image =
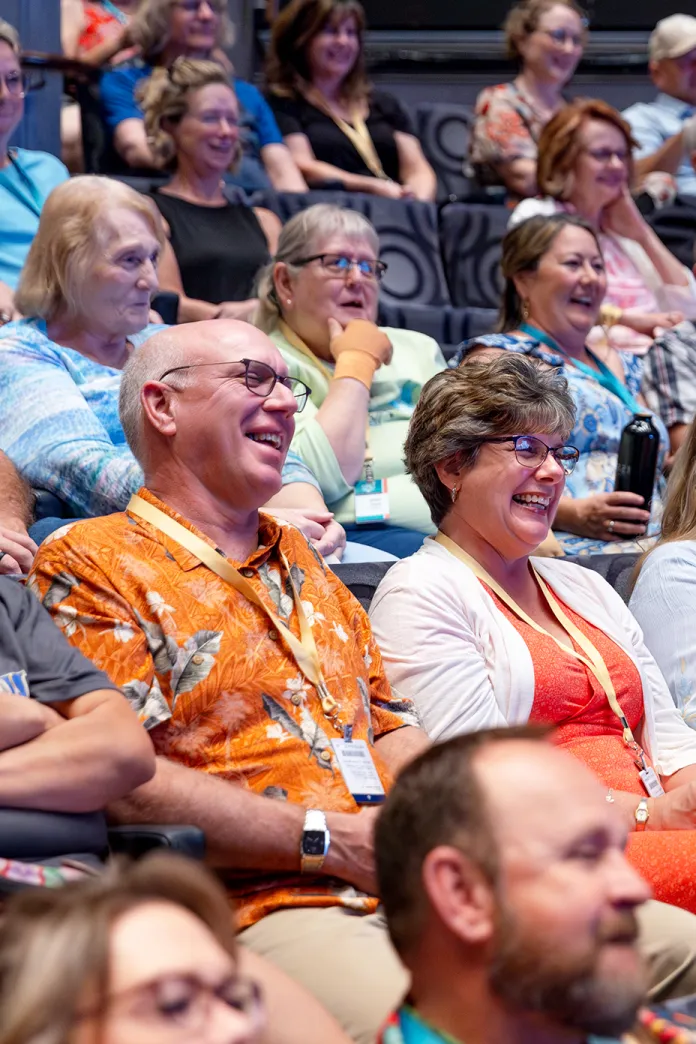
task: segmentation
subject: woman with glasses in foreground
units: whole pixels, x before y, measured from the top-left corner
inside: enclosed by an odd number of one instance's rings
[[[434,741],[485,728],[532,722],[557,726],[553,738],[587,763],[611,789],[608,798],[620,805],[630,831],[628,854],[652,885],[657,899],[696,911],[696,736],[681,718],[636,623],[620,597],[598,573],[569,562],[532,556],[546,538],[579,452],[569,441],[576,413],[567,382],[558,371],[517,353],[473,362],[438,375],[426,384],[414,413],[405,449],[407,466],[429,506],[438,533],[413,556],[392,566],[377,590],[369,614],[394,696],[414,700],[426,730]],[[602,840],[593,836],[582,850],[567,854],[595,868],[607,854]]]
[[[379,241],[374,227],[359,213],[330,204],[317,204],[297,214],[282,229],[274,262],[260,274],[256,325],[268,334],[287,362],[290,374],[311,387],[310,402],[297,422],[292,447],[317,477],[326,503],[349,533],[350,539],[382,548],[401,557],[415,551],[431,527],[427,506],[403,467],[403,447],[409,420],[423,384],[446,365],[436,341],[422,334],[398,329],[383,329],[376,326],[379,284],[387,266],[379,260]]]
[[[530,355],[549,366],[559,368],[566,379],[575,405],[576,419],[569,440],[580,452],[578,465],[569,476],[553,522],[555,536],[566,554],[633,553],[646,549],[658,536],[662,511],[663,480],[658,479],[649,506],[635,493],[613,491],[622,431],[636,413],[650,413],[640,396],[641,362],[637,356],[605,346],[601,352],[587,347],[587,338],[597,319],[607,286],[605,264],[596,231],[584,219],[563,213],[548,217],[534,216],[507,233],[503,243],[502,269],[505,282],[497,334],[481,336],[463,344],[452,365],[480,356],[508,352]],[[658,477],[668,448],[667,432],[660,418],[652,417],[660,435]]]
[[[5,1044],[180,1044],[254,1044],[263,1037],[277,1044],[294,1044],[309,1040],[349,1044],[339,1027],[309,994],[264,960],[236,944],[233,918],[223,888],[203,867],[175,855],[158,853],[132,864],[115,862],[103,874],[58,888],[24,891],[8,900],[0,921],[0,1040]]]

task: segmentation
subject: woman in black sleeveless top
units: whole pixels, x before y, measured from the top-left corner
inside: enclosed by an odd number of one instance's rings
[[[146,129],[151,146],[175,172],[169,184],[149,193],[168,224],[169,240],[159,266],[160,288],[180,294],[179,322],[223,317],[249,319],[256,307],[254,284],[258,272],[275,252],[280,223],[274,214],[262,208],[253,208],[225,196],[223,174],[234,166],[239,156],[237,100],[224,70],[214,62],[178,59],[169,70],[158,69],[141,90]]]

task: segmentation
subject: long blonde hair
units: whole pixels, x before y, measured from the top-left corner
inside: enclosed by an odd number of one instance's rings
[[[114,863],[103,874],[58,888],[21,892],[7,902],[0,923],[0,1044],[66,1044],[72,1038],[75,1020],[86,990],[95,989],[97,1008],[102,1009],[109,985],[109,959],[111,928],[118,917],[137,906],[152,901],[170,902],[194,914],[232,957],[236,952],[233,920],[224,891],[212,874],[201,866],[175,855],[155,852],[136,863]]]

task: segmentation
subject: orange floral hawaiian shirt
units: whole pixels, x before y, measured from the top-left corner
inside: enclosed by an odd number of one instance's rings
[[[305,679],[268,617],[177,543],[146,522],[125,512],[79,522],[60,530],[41,545],[29,583],[67,637],[123,690],[148,730],[158,755],[245,787],[269,798],[332,811],[359,811],[344,781],[329,742],[342,733],[325,717],[315,688]],[[261,598],[299,636],[297,613],[279,550],[283,550],[313,631],[328,688],[340,706],[340,721],[354,724],[353,738],[367,741],[405,725],[419,724],[412,703],[392,697],[365,611],[297,530],[261,515],[259,547],[240,568]],[[282,907],[341,905],[371,913],[378,903],[346,883],[319,876],[230,872],[225,880],[237,906],[239,927],[245,927]],[[146,490],[139,494],[212,545],[212,541]],[[372,754],[386,790],[391,779],[375,750]]]

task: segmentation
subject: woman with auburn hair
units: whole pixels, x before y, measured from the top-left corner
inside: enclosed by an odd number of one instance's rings
[[[475,109],[475,120],[470,145],[470,160],[480,180],[489,184],[503,184],[512,196],[518,199],[536,194],[536,169],[539,137],[547,121],[566,104],[562,92],[572,77],[581,58],[586,40],[586,23],[582,9],[574,0],[519,0],[509,12],[503,26],[508,56],[519,65],[520,71],[512,82],[485,88],[478,96]]]
[[[393,95],[372,88],[365,73],[363,51],[364,11],[358,0],[292,0],[273,23],[266,70],[267,94],[285,141],[307,182],[340,181],[345,189],[394,198],[435,199],[437,178],[422,152],[408,114]]]
[[[693,637],[696,621],[696,423],[692,422],[685,439],[677,454],[668,485],[660,540],[639,563],[635,585],[630,602],[630,607],[642,629],[646,644],[655,658],[668,684],[674,701],[685,720],[692,728],[696,728],[696,642]]]
[[[279,1044],[350,1044],[338,1025],[310,994],[263,958],[236,944],[233,913],[221,884],[205,867],[174,854],[159,852],[132,863],[116,860],[103,873],[55,888],[25,890],[8,899],[0,920],[0,1043],[5,1044],[189,1044],[253,1044],[263,1038]]]
[[[561,372],[520,354],[505,354],[438,373],[425,385],[415,409],[404,449],[407,467],[429,507],[437,532],[411,557],[393,565],[379,585],[370,608],[371,624],[395,698],[413,700],[426,731],[435,742],[483,729],[530,723],[555,726],[552,739],[590,767],[611,791],[608,796],[624,814],[628,833],[627,857],[651,884],[656,899],[696,912],[696,735],[683,721],[634,618],[616,591],[595,571],[564,560],[535,557],[562,500],[565,482],[575,471],[580,451],[572,444],[575,422],[573,398]],[[565,856],[583,860],[597,873],[604,849],[594,844]]]
[[[622,431],[636,412],[649,413],[641,398],[641,359],[607,346],[601,357],[587,343],[605,294],[607,280],[597,232],[587,221],[575,215],[560,213],[548,217],[536,216],[509,230],[503,242],[502,268],[505,284],[497,333],[476,337],[462,345],[452,365],[486,354],[508,352],[529,355],[552,367],[559,367],[566,378],[577,409],[577,418],[570,439],[580,452],[579,464],[568,478],[553,523],[555,536],[566,554],[631,553],[645,550],[657,537],[660,528],[662,480],[658,480],[649,506],[637,494],[613,491]],[[663,463],[668,443],[666,429],[659,418],[652,417],[660,435],[659,468]]]
[[[157,166],[157,159],[149,146],[137,94],[139,84],[150,76],[155,67],[167,68],[179,57],[219,61],[229,72],[231,68],[224,52],[234,39],[234,30],[229,17],[227,0],[142,0],[139,9],[131,24],[130,37],[140,48],[142,57],[127,65],[107,72],[101,78],[100,91],[103,118],[117,156],[124,162],[126,171],[130,168],[145,168],[150,171]],[[247,190],[273,188],[279,191],[303,192],[307,187],[285,145],[270,108],[257,88],[246,81],[235,79],[234,85],[241,112],[240,121],[243,152],[234,180]]]
[[[217,318],[249,319],[257,304],[254,292],[257,273],[275,251],[281,224],[273,212],[227,197],[222,179],[224,172],[235,169],[240,159],[239,105],[227,73],[216,62],[178,58],[169,69],[158,68],[139,90],[150,147],[163,165],[174,171],[167,185],[151,190],[150,195],[167,223],[169,241],[164,250],[159,271],[161,288],[179,294],[179,322]]]
[[[600,320],[605,328],[594,329],[589,342],[600,350],[607,344],[645,354],[658,330],[673,327],[685,317],[696,317],[696,282],[692,273],[671,254],[644,219],[631,196],[634,144],[627,121],[607,103],[594,99],[577,99],[566,106],[546,125],[539,140],[538,189],[545,198],[521,202],[511,217],[512,226],[534,215],[564,211],[580,215],[597,231],[608,278],[605,305]]]

